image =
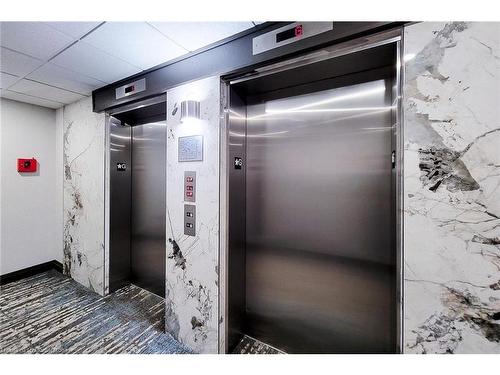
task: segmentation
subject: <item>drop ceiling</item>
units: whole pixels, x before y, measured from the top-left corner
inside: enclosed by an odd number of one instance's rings
[[[259,22],[0,22],[0,96],[5,98],[52,108],[58,108],[90,95],[93,90],[186,54],[255,26]]]

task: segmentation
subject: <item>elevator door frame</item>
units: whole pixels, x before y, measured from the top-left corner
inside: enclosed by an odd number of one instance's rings
[[[225,281],[220,288],[220,309],[224,319],[219,329],[220,343],[219,352],[228,353],[229,337],[228,315],[229,299],[228,291],[229,259],[229,207],[230,197],[229,186],[230,170],[233,166],[229,137],[231,126],[229,118],[231,107],[230,99],[231,85],[237,83],[301,66],[307,65],[318,62],[389,44],[395,45],[396,57],[394,75],[392,120],[393,124],[392,136],[395,153],[395,167],[392,172],[393,204],[394,245],[396,254],[396,312],[396,353],[402,353],[403,343],[403,292],[403,261],[404,257],[403,238],[403,129],[402,102],[402,82],[404,82],[403,51],[402,47],[403,39],[403,28],[373,35],[325,48],[320,51],[314,51],[299,57],[278,62],[237,76],[227,76],[221,78],[221,113],[225,114],[221,118],[221,171],[220,177],[221,241],[221,279]]]
[[[110,239],[111,235],[111,208],[110,206],[111,198],[110,194],[111,190],[111,150],[110,152],[111,133],[110,129],[113,119],[118,120],[113,116],[126,112],[156,104],[163,102],[166,110],[167,103],[166,94],[162,94],[154,97],[111,109],[105,112],[105,144],[104,157],[105,163],[104,167],[105,173],[104,196],[105,203],[104,232],[104,252],[103,256],[104,270],[104,286],[105,294],[112,292],[110,282],[110,269],[111,243]],[[165,235],[165,248],[166,250],[167,240]],[[165,190],[166,188],[166,179],[165,181]],[[129,274],[129,283],[130,281],[130,272]],[[165,178],[166,176],[166,168],[165,170]],[[130,239],[130,247],[132,241]],[[130,259],[131,254],[128,255]],[[164,295],[160,297],[164,298]],[[166,148],[166,139],[165,146]]]

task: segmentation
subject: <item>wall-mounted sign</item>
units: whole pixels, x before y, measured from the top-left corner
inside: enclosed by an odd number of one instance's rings
[[[234,164],[234,168],[237,169],[242,169],[243,161],[241,157],[235,157]]]
[[[203,161],[203,135],[196,135],[194,136],[179,137],[178,142],[178,162]]]

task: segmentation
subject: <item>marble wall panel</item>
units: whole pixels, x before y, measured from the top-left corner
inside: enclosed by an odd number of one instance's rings
[[[218,353],[219,286],[219,125],[220,79],[216,76],[177,87],[167,92],[167,226],[166,303],[166,330],[182,343],[188,346],[198,353]],[[196,236],[184,236],[184,171],[196,171],[196,194]],[[203,161],[178,162],[178,138],[191,135],[203,135]],[[201,116],[199,120],[190,119],[180,123],[180,102],[187,99],[200,101]]]
[[[404,287],[404,351],[408,353],[500,353],[500,76],[500,23],[451,22],[447,23],[425,22],[406,27],[404,34],[405,79],[404,86]]]
[[[63,261],[64,273],[70,276],[81,284],[102,295],[105,291],[104,272],[104,138],[105,131],[104,122],[105,115],[92,112],[92,98],[85,98],[75,103],[65,106],[63,110],[63,156],[64,180],[63,184],[64,236]]]

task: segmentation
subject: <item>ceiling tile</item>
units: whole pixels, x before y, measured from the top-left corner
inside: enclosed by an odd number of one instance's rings
[[[76,39],[80,38],[89,32],[94,28],[98,26],[102,22],[46,22],[46,24]]]
[[[107,83],[111,83],[137,73],[142,70],[108,54],[82,41],[80,41],[63,52],[50,61],[57,65],[96,79]]]
[[[47,60],[55,54],[74,41],[74,39],[63,33],[41,22],[1,22],[0,26],[1,40],[1,45],[43,60]]]
[[[0,57],[0,71],[19,76],[23,76],[31,72],[42,65],[43,61],[15,52],[5,48],[1,48]]]
[[[0,97],[4,98],[18,101],[22,102],[41,106],[56,109],[62,107],[64,103],[60,103],[40,98],[22,94],[14,92],[7,90],[0,90]]]
[[[3,89],[7,88],[16,82],[19,78],[17,76],[1,72],[0,75],[0,88]]]
[[[65,90],[64,90],[44,84],[24,79],[15,84],[9,88],[9,91],[12,91],[49,100],[53,101],[67,104],[72,103],[78,100],[83,98],[85,96]]]
[[[147,69],[190,52],[176,44],[145,22],[107,22],[83,39],[84,41],[108,53],[143,69]]]
[[[153,22],[151,24],[165,35],[173,40],[188,50],[193,51],[250,28],[254,26],[252,22]]]
[[[89,95],[95,89],[106,85],[106,83],[63,68],[51,63],[47,63],[27,76],[26,78],[75,92],[85,95]]]

